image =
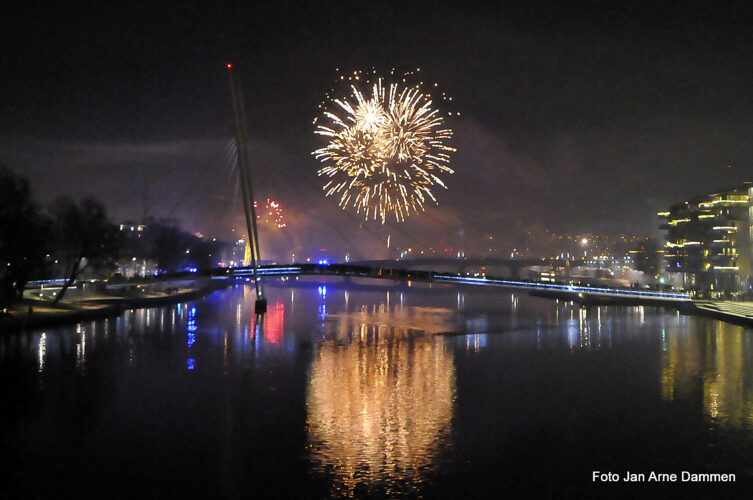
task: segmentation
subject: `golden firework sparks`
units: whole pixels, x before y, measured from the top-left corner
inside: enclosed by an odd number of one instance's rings
[[[324,165],[317,173],[328,181],[323,186],[326,196],[337,196],[342,209],[353,208],[367,219],[381,220],[383,224],[391,213],[399,223],[412,214],[424,210],[426,202],[438,203],[432,191],[435,186],[446,187],[439,175],[454,173],[449,166],[450,154],[456,150],[447,144],[453,135],[438,109],[434,107],[431,95],[425,91],[420,83],[410,86],[405,84],[405,78],[399,83],[385,83],[384,79],[378,78],[372,83],[358,71],[348,78],[350,84],[347,97],[331,99],[323,108],[315,133],[328,138],[328,144],[312,153]]]

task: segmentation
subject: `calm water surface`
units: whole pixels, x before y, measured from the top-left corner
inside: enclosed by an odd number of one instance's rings
[[[14,498],[194,498],[465,498],[616,497],[741,498],[753,482],[753,331],[716,321],[643,307],[584,307],[497,290],[422,286],[389,288],[330,282],[286,282],[268,287],[269,311],[261,321],[253,317],[253,289],[240,285],[197,301],[161,308],[129,311],[119,317],[60,328],[0,336],[1,466],[0,496]],[[721,472],[737,474],[736,484],[592,484],[593,470],[617,472]]]

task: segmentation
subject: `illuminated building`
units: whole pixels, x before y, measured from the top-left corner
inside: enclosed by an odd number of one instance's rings
[[[140,241],[146,233],[147,229],[147,225],[127,221],[118,225],[121,235],[121,239],[126,255],[123,256],[116,260],[116,272],[125,277],[129,278],[137,276],[142,277],[154,275],[158,270],[157,262],[153,259],[145,257],[135,250],[144,243]],[[137,252],[141,255],[136,256]]]
[[[660,228],[666,230],[665,241],[665,255],[667,272],[680,278],[684,287],[713,291],[734,291],[748,285],[751,272],[751,217],[753,193],[753,183],[747,182],[741,185],[720,192],[699,197],[672,206],[666,211],[657,213],[663,219]]]
[[[139,224],[128,222],[126,222],[119,225],[119,231],[129,231],[134,232],[132,231],[143,232],[146,228],[146,224]]]

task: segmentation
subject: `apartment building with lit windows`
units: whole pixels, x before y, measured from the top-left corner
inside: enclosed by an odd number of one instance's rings
[[[660,229],[666,230],[664,249],[667,273],[686,288],[713,292],[732,292],[749,288],[751,281],[751,252],[753,228],[753,183],[747,182],[741,185],[719,192],[699,197],[677,204],[658,214],[661,219]]]

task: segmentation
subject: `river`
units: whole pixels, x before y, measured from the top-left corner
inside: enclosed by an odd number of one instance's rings
[[[117,317],[44,330],[0,335],[2,462],[0,489],[12,498],[194,498],[466,498],[615,497],[736,497],[753,482],[753,331],[710,319],[649,307],[588,307],[502,291],[445,285],[384,286],[353,283],[293,280],[268,284],[269,310],[261,321],[253,316],[254,289],[241,285],[214,293],[200,300],[166,307],[128,311]],[[735,483],[627,483],[621,480],[628,473],[734,473]],[[620,481],[593,481],[593,471],[617,473]]]

